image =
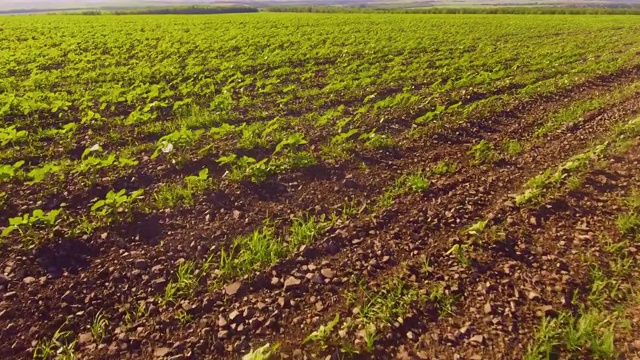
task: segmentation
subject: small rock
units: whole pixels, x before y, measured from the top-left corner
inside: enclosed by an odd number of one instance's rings
[[[28,285],[35,282],[37,280],[33,277],[26,277],[23,279],[23,283],[27,284]]]
[[[225,293],[229,296],[233,296],[240,292],[242,286],[242,282],[238,281],[236,282],[235,282],[226,286],[225,289]]]
[[[529,220],[529,224],[534,226],[538,226],[538,221],[536,217],[534,216],[532,216]]]
[[[240,314],[239,311],[235,310],[231,312],[228,317],[229,317],[230,320],[233,321],[236,319],[241,320]]]
[[[227,320],[221,316],[218,320],[218,323],[217,323],[220,328],[223,328],[227,326],[228,324]]]
[[[144,270],[148,268],[148,262],[144,259],[136,259],[134,263],[134,267],[137,269]]]
[[[3,299],[12,299],[16,297],[17,295],[18,294],[14,291],[10,291],[12,292],[8,292],[3,295]]]
[[[161,358],[166,356],[170,351],[171,349],[166,347],[162,347],[160,348],[156,348],[154,351],[153,356],[157,358]]]
[[[289,276],[291,277],[287,278],[284,284],[284,286],[285,290],[289,289],[293,289],[299,287],[301,283],[301,280],[294,277],[295,276]]]
[[[541,299],[541,296],[537,293],[533,291],[530,291],[528,294],[528,299],[534,301]]]
[[[640,350],[640,340],[636,340],[632,343],[632,347],[636,349],[634,350]]]
[[[329,268],[325,268],[321,270],[321,274],[326,278],[331,279],[335,277],[335,272],[331,269]]]
[[[476,335],[470,338],[470,342],[471,342],[478,345],[482,344],[484,342],[484,338],[483,335]]]
[[[486,303],[484,306],[484,313],[487,314],[491,314],[492,312],[492,307],[490,303]]]
[[[313,283],[319,284],[323,284],[324,283],[323,279],[319,274],[315,273],[315,275],[314,273],[310,279]]]
[[[83,345],[88,344],[92,342],[93,338],[92,334],[90,332],[86,332],[81,334],[80,334],[78,338],[78,343],[79,345]]]
[[[4,285],[9,283],[11,280],[8,276],[0,273],[0,285]]]
[[[469,359],[470,360],[482,360],[482,359],[481,355],[475,354],[476,355],[472,355]]]
[[[164,269],[164,266],[162,265],[156,265],[151,268],[152,273],[157,274],[162,273]]]
[[[416,337],[414,333],[410,331],[406,333],[406,335],[408,339],[412,341],[415,340]]]
[[[277,301],[278,305],[282,308],[284,308],[287,304],[287,303],[284,297],[279,297]]]
[[[163,290],[165,288],[167,284],[167,280],[163,277],[162,277],[152,281],[152,286],[154,290],[159,291]]]

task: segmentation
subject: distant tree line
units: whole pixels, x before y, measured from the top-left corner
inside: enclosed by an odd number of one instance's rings
[[[195,5],[191,6],[185,6],[161,8],[147,8],[143,9],[121,10],[113,11],[114,14],[119,15],[133,15],[156,14],[212,14],[235,13],[252,13],[260,11],[257,8],[248,6],[202,6]]]
[[[627,4],[610,4],[611,7],[481,7],[465,8],[443,7],[407,8],[389,8],[361,7],[319,6],[272,6],[267,8],[267,11],[274,12],[299,12],[322,13],[388,13],[411,14],[549,14],[590,15],[603,15],[607,14],[626,15],[640,15],[640,7]]]
[[[190,6],[162,7],[154,7],[134,9],[108,9],[100,10],[96,9],[77,12],[76,14],[85,15],[101,15],[105,14],[126,15],[141,15],[164,14],[213,14],[236,13],[252,13],[260,11],[257,8],[248,6],[211,6],[194,5]]]

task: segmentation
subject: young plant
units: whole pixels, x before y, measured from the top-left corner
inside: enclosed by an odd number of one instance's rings
[[[303,145],[309,143],[304,139],[304,135],[301,133],[297,132],[297,133],[290,134],[290,135],[279,143],[278,144],[275,149],[273,153],[274,154],[280,152],[283,148],[287,147],[288,148],[294,148],[300,145]]]
[[[303,340],[303,344],[310,342],[316,342],[320,343],[321,347],[324,349],[326,349],[328,345],[327,341],[330,336],[333,329],[339,322],[340,318],[339,314],[336,314],[335,318],[326,325],[321,325],[318,330],[315,331],[309,335]]]
[[[405,178],[408,188],[412,191],[418,193],[422,193],[428,190],[430,186],[430,183],[426,176],[421,170],[417,172],[409,175]]]
[[[23,140],[27,138],[28,132],[24,130],[16,130],[16,125],[13,125],[6,128],[0,128],[0,146],[4,146],[10,143],[13,146],[18,142]]]
[[[72,336],[72,331],[63,331],[61,326],[54,334],[50,340],[39,341],[35,347],[33,354],[34,359],[48,360],[54,355],[56,359],[65,360],[72,360],[76,358],[75,352],[76,340],[69,342],[69,340]]]
[[[640,216],[634,212],[630,212],[619,215],[616,221],[616,224],[621,234],[628,237],[636,237],[640,232]]]
[[[181,326],[184,326],[189,323],[193,321],[193,316],[189,314],[184,310],[183,309],[179,309],[176,314],[176,318],[177,318]]]
[[[60,179],[64,177],[62,173],[62,166],[51,163],[47,163],[42,166],[38,168],[33,169],[27,173],[27,177],[31,178],[33,180],[25,183],[28,185],[30,185],[42,182],[51,175],[58,174]]]
[[[94,317],[90,326],[91,333],[95,342],[98,344],[101,344],[106,334],[106,329],[109,324],[108,318],[104,316],[104,315],[100,310]]]
[[[139,189],[131,192],[127,196],[125,188],[116,193],[112,190],[106,195],[105,199],[99,200],[91,207],[91,212],[95,215],[110,217],[115,217],[120,212],[124,212],[127,214],[131,214],[135,200],[142,197],[145,189]]]
[[[523,150],[522,146],[517,140],[513,139],[509,139],[503,143],[503,150],[506,155],[507,153],[507,156],[512,158],[520,154]]]
[[[256,229],[252,234],[245,236],[241,236],[235,239],[232,246],[228,251],[222,250],[221,252],[219,266],[219,275],[223,278],[229,278],[246,274],[250,272],[275,263],[287,252],[283,241],[275,236],[275,228],[268,223],[261,229]]]
[[[450,162],[446,160],[440,160],[432,169],[432,173],[436,175],[452,174],[456,172],[457,170],[457,164]]]
[[[18,161],[12,165],[10,165],[0,164],[0,181],[9,180],[15,177],[16,175],[16,171],[23,166],[25,162],[23,161]]]
[[[288,244],[290,251],[295,252],[303,245],[307,245],[311,243],[321,234],[329,228],[333,224],[329,221],[326,221],[324,214],[318,219],[312,216],[301,215],[293,219],[291,226],[289,230]]]
[[[386,148],[390,148],[393,144],[393,140],[389,137],[384,135],[380,135],[376,133],[377,128],[373,128],[371,132],[365,133],[359,136],[359,140],[365,140],[365,146],[373,149],[378,150]]]
[[[157,144],[155,152],[152,154],[151,159],[156,159],[161,153],[167,154],[171,153],[174,149],[174,145],[178,145],[186,147],[190,146],[196,142],[204,132],[202,129],[194,131],[189,129],[184,125],[181,129],[160,138]]]
[[[434,303],[437,307],[440,316],[443,316],[447,314],[453,314],[453,304],[455,300],[455,297],[451,295],[446,293],[444,286],[441,282],[440,284],[434,286],[430,289],[428,297],[430,301]]]
[[[242,357],[242,360],[267,360],[271,359],[273,355],[278,349],[278,344],[271,345],[266,343],[265,345],[257,349],[253,350],[247,354]]]
[[[475,238],[479,237],[484,231],[489,221],[490,220],[481,220],[474,224],[466,230],[466,233],[474,237]]]
[[[451,249],[444,254],[447,255],[454,255],[458,261],[458,262],[464,266],[468,266],[472,263],[466,254],[466,252],[469,247],[469,245],[463,244],[454,244]]]
[[[484,139],[472,147],[467,153],[468,155],[472,156],[471,163],[474,165],[489,164],[497,161],[499,157],[497,153],[494,148],[494,144]]]
[[[62,211],[62,209],[55,209],[45,213],[42,209],[36,209],[30,215],[29,213],[9,219],[9,226],[4,229],[0,235],[0,237],[6,237],[16,230],[19,231],[23,241],[29,243],[33,232],[38,228],[50,228],[54,226],[58,217]]]

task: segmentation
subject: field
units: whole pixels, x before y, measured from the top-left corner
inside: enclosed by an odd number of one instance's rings
[[[76,359],[246,359],[291,358],[462,359],[633,358],[640,355],[640,298],[637,293],[640,255],[640,23],[635,16],[324,14],[259,14],[202,16],[40,16],[0,18],[0,333],[0,359]]]

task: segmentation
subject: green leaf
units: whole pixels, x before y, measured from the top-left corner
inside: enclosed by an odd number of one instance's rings
[[[105,200],[99,200],[91,207],[91,211],[94,212],[98,209],[105,206],[106,203]]]

